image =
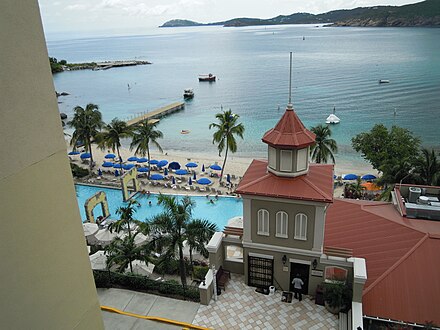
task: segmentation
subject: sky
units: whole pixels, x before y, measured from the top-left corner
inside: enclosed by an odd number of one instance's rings
[[[62,34],[95,34],[100,32],[106,35],[141,34],[146,30],[150,30],[172,19],[187,19],[203,23],[221,21],[237,17],[271,18],[280,15],[288,15],[299,12],[306,12],[316,14],[338,9],[350,9],[358,7],[365,7],[379,5],[401,5],[422,1],[416,0],[39,0],[40,7],[45,33],[49,35]]]

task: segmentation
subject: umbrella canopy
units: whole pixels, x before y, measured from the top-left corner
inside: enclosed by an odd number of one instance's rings
[[[102,170],[100,169],[98,169],[98,176],[102,176]]]
[[[170,164],[169,162],[168,168],[174,170],[178,170],[182,167],[181,166],[178,162],[171,162]]]
[[[113,168],[119,169],[122,168],[122,165],[118,163],[114,164],[113,163]]]
[[[104,251],[100,250],[102,251],[98,251],[92,255],[89,256],[90,261],[92,269],[97,270],[106,270],[107,268],[106,262],[107,258]]]
[[[106,245],[110,243],[117,235],[115,232],[111,232],[107,229],[102,229],[95,233],[95,237],[99,243],[100,244],[102,245]]]
[[[145,235],[139,232],[139,234],[138,232],[134,238],[134,242],[136,246],[142,245],[143,244],[148,241],[148,236]]]
[[[157,164],[158,167],[163,167],[167,165],[168,163],[168,161],[166,160],[160,160]]]
[[[167,176],[168,175],[168,171],[167,168],[164,168],[164,176]]]
[[[91,154],[89,153],[82,153],[80,156],[81,159],[86,159],[91,158]]]
[[[192,185],[192,180],[190,176],[188,183],[190,185]]]
[[[193,179],[196,180],[197,178],[195,171],[193,174]]]
[[[365,174],[367,175],[364,175],[360,178],[363,180],[373,180],[377,178],[375,175],[369,174]]]
[[[343,176],[343,180],[355,180],[359,177],[355,174],[347,174]]]
[[[184,169],[180,169],[175,172],[177,175],[187,175],[188,173],[188,171]]]
[[[221,166],[218,165],[218,164],[214,164],[210,166],[210,169],[215,170],[221,170],[222,169]]]
[[[207,178],[202,178],[198,180],[197,181],[198,184],[207,185],[212,183],[212,181]]]
[[[158,160],[152,159],[154,160],[150,160],[149,163],[151,165],[156,165],[160,162]]]
[[[227,225],[228,227],[243,228],[243,216],[237,216],[228,220]]]
[[[139,169],[138,167],[138,172],[145,173],[150,171],[151,170],[147,167],[140,167]]]
[[[365,188],[368,191],[378,191],[383,189],[381,187],[376,185],[375,183],[371,182],[365,182],[367,183],[362,183],[361,186]]]
[[[105,159],[112,159],[116,158],[116,155],[111,153],[105,155]]]
[[[125,164],[121,167],[125,170],[129,170],[133,168],[134,166],[134,164]]]
[[[67,154],[69,155],[77,155],[81,153],[77,151],[76,151],[72,151]]]
[[[102,165],[102,167],[113,167],[114,164],[111,162],[104,162]]]
[[[164,176],[160,174],[152,174],[150,177],[150,179],[155,180],[163,180],[164,178]]]
[[[138,158],[137,161],[139,163],[143,163],[148,162],[148,159],[144,157],[140,158]]]
[[[155,266],[153,263],[148,263],[148,264],[142,261],[138,260],[133,260],[132,263],[133,273],[136,274],[145,276],[149,276],[153,273]],[[126,272],[130,272],[130,267],[127,267],[127,268]]]
[[[189,168],[195,168],[199,166],[197,164],[193,162],[190,162],[185,165],[185,166]]]
[[[83,226],[84,234],[86,237],[92,235],[94,235],[99,229],[98,225],[96,223],[92,223],[86,222],[88,223],[83,223]]]
[[[128,158],[127,161],[131,161],[130,162],[134,161],[134,162],[138,161],[138,158],[136,156],[132,156]]]
[[[205,172],[205,166],[206,165],[202,164],[202,172]]]
[[[172,178],[172,183],[173,185],[176,184],[174,176]]]
[[[226,181],[230,183],[231,183],[231,178],[230,174],[227,174]]]

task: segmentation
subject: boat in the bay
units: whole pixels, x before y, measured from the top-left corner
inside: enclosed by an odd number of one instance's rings
[[[184,92],[183,97],[184,95],[184,99],[190,99],[194,97],[194,93],[192,89],[185,89]]]
[[[339,124],[340,122],[340,118],[335,115],[335,106],[333,109],[333,113],[328,116],[326,120],[326,124]]]
[[[216,81],[216,76],[210,73],[206,75],[199,75],[199,78],[198,78],[200,82],[203,81],[213,82]]]
[[[383,79],[379,80],[379,84],[391,83],[390,82],[390,80],[381,80]]]

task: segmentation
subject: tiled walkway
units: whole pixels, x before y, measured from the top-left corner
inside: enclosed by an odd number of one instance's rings
[[[305,329],[309,330],[328,329],[337,329],[338,325],[338,321],[337,316],[331,314],[322,306],[317,305],[306,295],[301,302],[295,299],[292,303],[287,303],[281,302],[281,292],[276,292],[272,297],[254,292],[256,288],[245,286],[243,276],[232,274],[232,278],[216,302],[212,300],[209,306],[201,305],[194,319],[193,324],[209,327],[216,329]]]

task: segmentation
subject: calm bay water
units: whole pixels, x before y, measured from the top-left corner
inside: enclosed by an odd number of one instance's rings
[[[440,149],[440,30],[424,28],[328,28],[307,25],[233,28],[211,27],[154,29],[145,35],[136,36],[48,41],[49,55],[72,62],[133,59],[152,61],[153,65],[119,68],[102,71],[72,71],[54,75],[55,90],[70,92],[69,96],[59,98],[59,109],[70,116],[74,106],[91,102],[99,105],[106,122],[115,117],[123,119],[182,99],[183,88],[194,88],[195,98],[186,103],[186,109],[161,120],[158,128],[165,134],[161,144],[165,150],[192,151],[216,154],[216,148],[211,142],[213,133],[207,128],[221,108],[230,108],[239,115],[246,128],[245,139],[239,142],[239,156],[263,157],[267,151],[261,140],[264,132],[274,126],[284,111],[288,98],[289,51],[293,51],[293,105],[302,121],[308,127],[324,122],[334,105],[342,123],[331,128],[340,150],[338,158],[346,160],[361,158],[350,148],[350,140],[355,134],[370,129],[374,124],[397,125],[411,129],[428,146]],[[210,72],[217,75],[218,81],[214,83],[198,83],[197,76]],[[391,80],[390,84],[378,84],[379,79]],[[187,135],[180,135],[182,129],[192,131]]]

